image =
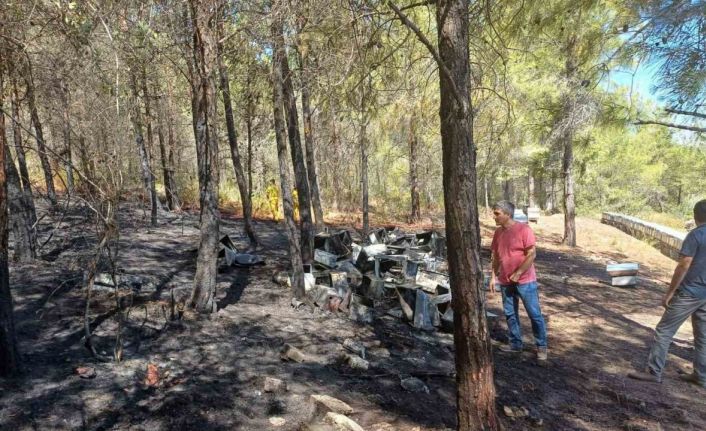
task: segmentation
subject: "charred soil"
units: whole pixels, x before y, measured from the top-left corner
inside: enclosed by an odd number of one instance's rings
[[[172,320],[172,292],[190,290],[198,238],[197,214],[162,215],[159,225],[152,229],[140,209],[127,206],[120,212],[119,272],[140,278],[121,297],[126,316],[122,331],[124,349],[121,363],[94,360],[84,345],[83,315],[84,301],[83,271],[97,241],[89,213],[77,207],[64,216],[56,214],[40,221],[40,243],[53,236],[41,249],[42,258],[29,265],[11,265],[11,281],[24,375],[13,380],[0,380],[0,429],[265,430],[330,429],[311,395],[329,395],[349,404],[354,411],[347,415],[367,430],[442,430],[455,428],[455,393],[452,335],[418,330],[396,318],[376,311],[373,324],[361,324],[341,314],[290,306],[291,291],[271,281],[273,274],[287,268],[286,238],[280,225],[261,220],[254,223],[266,265],[249,268],[220,268],[217,312],[207,317],[176,309],[178,319]],[[498,413],[506,429],[587,430],[706,430],[706,391],[678,380],[679,372],[689,372],[694,353],[689,323],[676,335],[663,384],[653,384],[626,379],[626,372],[644,365],[654,326],[662,313],[658,304],[674,264],[647,245],[593,220],[579,219],[579,249],[560,246],[560,216],[543,218],[535,228],[539,243],[537,265],[543,310],[548,322],[550,352],[547,364],[539,364],[530,348],[518,356],[494,350]],[[105,356],[112,356],[117,328],[115,292],[111,286],[97,285],[92,295],[90,319],[94,345]],[[604,266],[608,260],[640,262],[640,284],[634,289],[610,287]],[[502,343],[504,326],[498,293],[488,295],[488,308],[500,316],[493,324],[494,344]],[[221,230],[245,248],[248,242],[242,233],[242,220],[224,216]],[[348,339],[364,347],[368,369],[354,368],[342,358],[350,352]],[[302,352],[301,361],[284,361],[280,353],[286,344]],[[521,316],[527,347],[533,344],[525,312]],[[413,376],[425,385],[411,388],[400,383]],[[483,225],[484,238],[489,239],[493,226]],[[89,374],[76,372],[79,367],[93,368]],[[273,387],[274,378],[287,385]]]

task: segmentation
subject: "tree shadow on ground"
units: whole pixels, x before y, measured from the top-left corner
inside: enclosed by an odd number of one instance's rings
[[[0,428],[107,429],[232,429],[253,430],[272,429],[269,418],[276,415],[287,420],[282,429],[296,430],[315,415],[308,397],[312,394],[326,394],[345,400],[357,410],[352,417],[365,426],[384,420],[403,430],[418,426],[430,429],[454,428],[456,408],[452,335],[420,331],[377,310],[374,325],[360,324],[340,315],[294,310],[288,305],[291,292],[270,282],[272,272],[286,266],[286,239],[277,225],[261,222],[258,231],[268,265],[247,270],[231,268],[219,273],[218,314],[176,323],[162,322],[156,312],[145,308],[145,316],[152,328],[139,347],[127,346],[122,364],[94,362],[77,338],[56,337],[58,324],[70,329],[80,325],[81,291],[72,287],[58,291],[57,306],[35,323],[24,342],[27,371],[19,380],[0,382]],[[624,372],[643,363],[652,328],[627,316],[655,305],[662,293],[658,284],[649,279],[637,290],[609,288],[597,281],[604,275],[604,265],[582,256],[540,251],[537,262],[544,312],[548,316],[551,356],[548,366],[538,365],[530,351],[518,357],[494,351],[498,409],[507,430],[534,429],[530,420],[502,417],[502,406],[524,406],[545,421],[545,429],[629,429],[631,420],[668,424],[675,429],[704,429],[704,398],[668,374],[669,381],[657,387],[624,379]],[[172,274],[165,288],[188,287],[193,270],[188,244],[165,248],[147,242],[146,248],[128,247],[123,257],[130,268],[144,262],[146,269],[162,267],[162,274]],[[37,287],[31,277],[15,276],[13,287],[18,303],[20,325],[27,325],[57,282],[52,271]],[[368,370],[351,369],[341,361],[346,337],[368,344]],[[114,316],[99,317],[111,310],[110,294],[97,298],[95,323],[104,334],[111,334]],[[400,379],[420,373],[430,392],[412,393],[401,388]],[[283,362],[279,352],[286,343],[299,348],[309,357],[304,363]],[[283,393],[264,393],[262,383],[265,376],[284,379],[290,390]],[[160,387],[147,389],[144,384],[146,366],[152,362],[160,370]],[[97,378],[83,381],[72,372],[77,364],[96,367]],[[124,329],[127,341],[144,332],[139,320],[130,320]],[[693,350],[678,346],[672,350],[678,360],[691,361]],[[566,280],[556,263],[564,259],[572,270]],[[146,238],[125,234],[126,244],[138,244]],[[228,221],[223,230],[237,231],[239,223]],[[530,335],[526,317],[522,312],[523,330]],[[164,235],[158,228],[152,235]]]

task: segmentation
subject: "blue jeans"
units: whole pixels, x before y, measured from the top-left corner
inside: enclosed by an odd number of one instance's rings
[[[648,362],[649,372],[660,377],[666,363],[668,351],[674,335],[685,320],[691,317],[693,329],[695,350],[694,363],[694,372],[700,384],[706,387],[706,300],[695,297],[689,293],[680,289],[674,296],[669,304],[655,330],[654,342],[649,355]]]
[[[521,327],[519,321],[519,301],[521,300],[530,319],[536,346],[539,348],[547,348],[547,342],[546,325],[540,308],[537,284],[536,281],[523,284],[509,285],[500,285],[502,294],[503,306],[504,313],[506,317],[508,328],[508,335],[510,346],[514,349],[521,349],[523,345]]]

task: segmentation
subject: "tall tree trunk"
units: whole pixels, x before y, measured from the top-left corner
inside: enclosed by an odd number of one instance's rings
[[[556,212],[556,199],[557,201],[556,192],[556,179],[557,175],[555,171],[552,171],[551,175],[550,196],[550,202],[548,206],[552,214]]]
[[[156,179],[152,169],[153,163],[153,157],[152,157],[154,146],[151,109],[150,94],[148,91],[148,84],[145,69],[143,65],[141,78],[142,84],[143,97],[145,108],[145,120],[147,136],[147,144],[146,149],[148,165],[150,205],[151,222],[152,226],[156,226],[157,220],[158,209],[161,204],[156,191]]]
[[[273,109],[279,166],[280,180],[282,195],[285,227],[288,239],[290,262],[292,269],[292,274],[291,278],[293,294],[296,298],[303,299],[305,295],[303,270],[302,253],[300,249],[300,238],[294,218],[294,211],[292,199],[291,186],[288,175],[287,152],[285,137],[285,124],[283,108],[285,104],[283,86],[284,77],[282,68],[280,64],[286,55],[282,36],[283,31],[281,0],[276,0],[273,9],[271,31],[273,39],[273,58],[272,75],[273,97]]]
[[[298,197],[301,226],[301,247],[302,259],[304,263],[310,263],[313,259],[314,228],[311,213],[311,199],[310,190],[304,155],[299,131],[297,106],[293,88],[291,72],[286,55],[280,55],[277,60],[281,71],[281,84],[286,117],[287,130],[296,186]],[[284,34],[278,34],[276,43],[284,47]]]
[[[537,187],[537,191],[535,193],[537,200],[537,204],[541,210],[546,210],[547,196],[546,186],[545,181],[545,168],[541,167],[537,169],[537,177],[535,183]]]
[[[339,142],[336,124],[336,107],[333,100],[330,100],[330,118],[331,136],[330,143],[334,151],[335,156],[334,160],[338,165],[338,155],[337,150],[339,147]],[[341,195],[340,191],[342,190],[340,183],[340,177],[337,171],[329,173],[333,187],[332,200],[332,207],[334,211],[339,211],[340,207],[341,207],[340,202]]]
[[[20,115],[18,91],[17,86],[15,81],[13,88],[12,111],[12,115],[14,119],[13,124],[13,133],[14,145],[19,167],[19,177],[20,177],[24,203],[26,204],[29,217],[30,226],[33,226],[37,220],[36,212],[28,170],[26,160],[25,150],[22,139],[21,123]]]
[[[366,110],[366,104],[365,83],[361,82],[360,93],[360,106],[359,144],[361,155],[361,177],[363,224],[363,231],[366,235],[370,229],[369,218],[369,189],[368,166],[367,137],[367,126],[368,120]]]
[[[5,166],[7,190],[7,203],[9,207],[9,220],[14,239],[14,249],[13,258],[15,261],[28,262],[36,258],[36,233],[34,226],[33,209],[27,199],[21,187],[20,178],[16,167],[10,155],[9,147],[5,147]]]
[[[562,243],[572,247],[576,247],[575,205],[573,169],[573,130],[569,129],[563,136],[563,144],[562,173],[564,185],[564,235]],[[566,54],[565,75],[570,87],[576,82],[577,63],[576,52],[577,35],[573,33],[568,36],[566,47]],[[567,93],[566,98],[574,96]],[[564,106],[573,106],[573,103]],[[569,112],[564,115],[573,115]]]
[[[179,198],[177,185],[175,177],[175,169],[176,165],[175,160],[175,149],[174,128],[173,124],[174,120],[172,104],[173,102],[172,91],[171,86],[168,90],[167,109],[167,152],[167,171],[169,174],[168,183],[164,183],[167,190],[167,196],[171,198],[171,204],[170,209],[174,211],[180,209],[181,205]]]
[[[573,140],[571,136],[565,136],[562,169],[562,174],[564,185],[564,235],[562,243],[572,247],[576,246],[575,208],[574,192],[573,163]]]
[[[487,175],[485,175],[484,178],[484,203],[485,209],[488,214],[490,213],[489,196],[489,187]]]
[[[219,51],[218,64],[220,80],[220,87],[224,106],[224,110],[226,121],[228,139],[233,167],[238,188],[241,200],[244,220],[244,230],[249,239],[251,248],[257,246],[258,241],[253,228],[252,219],[252,204],[246,182],[239,151],[231,98],[229,78],[227,69],[221,57]]]
[[[157,109],[157,135],[160,154],[160,161],[162,169],[163,181],[165,191],[166,203],[168,210],[173,211],[175,210],[175,203],[174,196],[172,193],[172,185],[173,181],[171,177],[172,173],[167,162],[168,157],[165,143],[163,106],[159,106]]]
[[[74,185],[72,154],[71,137],[71,129],[69,108],[70,100],[70,93],[65,83],[62,83],[62,94],[61,98],[62,104],[62,130],[64,145],[63,155],[66,175],[66,187],[69,194],[73,193]]]
[[[13,135],[15,150],[19,168],[19,173],[23,190],[31,195],[31,185],[26,160],[26,155],[22,140],[22,134],[20,125],[22,122],[20,117],[19,96],[18,90],[16,82],[13,82],[13,91],[11,104],[13,121]]]
[[[192,97],[191,98],[192,121],[192,125],[194,136],[198,135],[196,120],[197,116],[192,114],[198,111],[196,104],[197,98],[195,95],[199,90],[195,87],[199,81],[197,73],[194,55],[185,55],[184,58],[187,68],[187,75]],[[191,4],[190,0],[187,2],[182,2],[183,7],[181,11],[182,15],[182,20],[184,43],[184,50],[192,49],[192,53],[196,49],[195,45],[195,30],[193,27],[194,23],[192,19]]]
[[[246,121],[247,145],[248,153],[247,157],[248,185],[248,199],[252,205],[253,185],[253,177],[252,166],[253,158],[252,135],[252,116],[249,106]]]
[[[86,143],[86,139],[84,135],[79,135],[78,144],[79,157],[83,174],[82,180],[85,178],[84,184],[82,188],[88,191],[88,193],[95,196],[96,191],[95,184],[95,161],[89,157],[88,147]],[[105,137],[105,130],[100,133]]]
[[[196,109],[193,113],[196,133],[196,148],[199,180],[200,202],[200,241],[190,306],[201,312],[216,312],[215,294],[217,277],[217,261],[219,234],[218,190],[219,182],[217,112],[216,82],[217,78],[217,46],[215,22],[219,19],[218,12],[219,0],[189,0],[193,25],[195,80],[191,87],[194,89],[192,106]]]
[[[13,302],[9,282],[8,251],[8,200],[5,167],[5,159],[9,156],[6,152],[7,145],[4,114],[0,110],[0,377],[5,377],[15,375],[19,372],[20,357],[17,348],[17,343],[14,325]],[[3,68],[0,64],[0,106],[1,108],[4,91],[3,84]]]
[[[682,184],[679,184],[677,190],[677,206],[680,206],[682,202]]]
[[[449,270],[454,316],[454,330],[457,394],[457,430],[499,430],[495,408],[495,389],[493,379],[493,366],[489,335],[482,292],[482,271],[480,257],[480,234],[476,200],[476,153],[472,132],[472,111],[469,92],[470,74],[468,34],[469,28],[468,5],[465,0],[439,0],[437,4],[437,18],[440,65],[448,71],[448,78],[443,73],[440,82],[440,110],[443,162],[443,181]]]
[[[28,70],[25,76],[26,88],[27,89],[26,96],[29,107],[31,122],[34,127],[38,150],[38,154],[44,176],[47,195],[47,199],[50,201],[51,205],[56,205],[57,201],[51,168],[44,138],[42,125],[40,121],[36,104],[36,98],[31,68],[28,65]]]
[[[306,155],[306,166],[311,194],[311,199],[316,227],[320,229],[324,226],[323,212],[320,195],[316,163],[314,138],[309,86],[311,83],[308,59],[306,52],[302,52],[301,46],[297,46],[297,52],[300,64],[301,96],[302,111],[304,126],[304,135]]]
[[[505,179],[504,181],[503,179],[503,200],[509,201],[511,200],[510,191],[511,193],[510,181],[509,179]]]
[[[256,98],[253,93],[252,78],[252,74],[248,74],[246,81],[246,116],[245,120],[246,124],[247,144],[248,153],[247,157],[248,197],[252,204],[253,186],[253,173],[252,169],[253,157],[253,139],[252,141],[253,118],[255,114],[256,104]],[[266,176],[263,171],[263,180],[266,180]]]
[[[409,167],[410,181],[411,207],[410,220],[413,222],[420,219],[420,199],[418,179],[418,139],[416,131],[416,120],[414,114],[409,117],[408,139],[409,147]]]
[[[146,194],[150,199],[150,218],[151,226],[157,226],[156,207],[156,196],[152,194],[154,183],[150,167],[143,131],[142,115],[139,102],[139,92],[137,84],[137,79],[135,75],[131,73],[131,87],[133,99],[132,101],[131,120],[135,135],[135,142],[137,147],[140,160],[140,165],[144,189]]]
[[[535,186],[534,177],[531,170],[529,170],[528,175],[528,206],[530,207],[534,207],[535,205]]]

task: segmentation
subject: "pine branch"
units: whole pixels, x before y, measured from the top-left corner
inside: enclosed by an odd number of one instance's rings
[[[657,125],[684,130],[687,130],[702,133],[706,133],[706,128],[679,124],[666,122],[651,120],[642,120],[638,119],[632,124],[637,125]]]
[[[686,111],[672,108],[665,108],[666,112],[674,114],[691,116],[699,118],[706,119],[706,114],[697,112]]]
[[[435,60],[439,68],[441,75],[447,80],[451,87],[454,97],[461,108],[463,115],[467,115],[468,107],[468,102],[463,100],[454,80],[453,79],[449,70],[441,58],[437,50],[415,24],[391,1],[387,3],[401,21],[416,35],[419,40],[428,50]]]

